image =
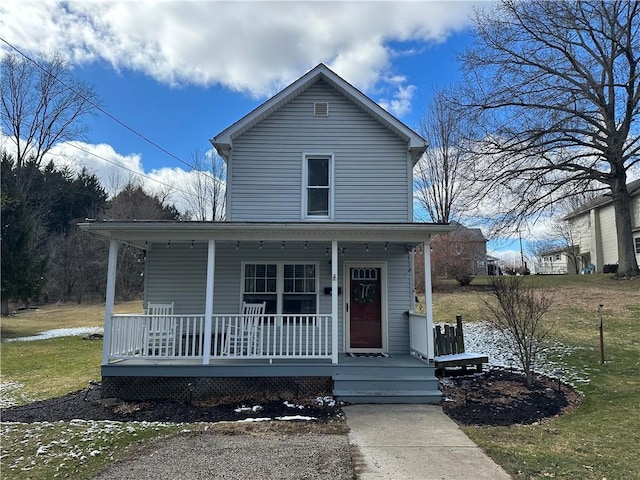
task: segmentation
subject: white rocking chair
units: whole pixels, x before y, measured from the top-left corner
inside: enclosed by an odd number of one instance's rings
[[[229,322],[226,333],[223,354],[230,356],[248,356],[257,355],[261,350],[260,346],[262,339],[260,321],[265,312],[266,306],[266,302],[258,303],[249,303],[243,302],[243,315],[234,322]]]
[[[174,303],[153,303],[149,302],[147,305],[146,314],[150,316],[147,320],[146,331],[146,343],[149,355],[158,356],[172,356],[174,353],[176,330],[176,323],[173,317]]]

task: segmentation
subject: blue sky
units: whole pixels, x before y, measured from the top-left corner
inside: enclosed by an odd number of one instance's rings
[[[193,178],[189,171],[190,156],[197,150],[206,151],[212,148],[208,140],[320,62],[324,63],[414,129],[434,89],[457,82],[460,69],[455,57],[472,40],[470,16],[475,8],[486,8],[487,2],[435,1],[366,2],[362,1],[327,2],[217,1],[104,1],[4,0],[0,5],[0,37],[30,56],[59,53],[71,62],[75,76],[95,86],[106,112],[172,154],[167,154],[102,113],[88,121],[89,133],[80,145],[59,145],[50,156],[56,162],[86,167],[97,174],[110,193],[136,172],[146,176],[137,176],[149,190],[166,191],[169,185],[179,190]],[[169,198],[181,207],[180,191],[174,191]],[[0,135],[0,143],[10,149],[10,141]],[[0,44],[0,54],[11,50],[6,44]]]

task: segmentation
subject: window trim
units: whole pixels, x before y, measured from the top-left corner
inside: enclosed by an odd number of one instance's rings
[[[301,219],[311,221],[321,221],[332,220],[334,217],[334,165],[334,154],[327,152],[306,152],[302,154],[302,167],[301,190]],[[328,216],[310,215],[308,214],[308,159],[329,159],[328,186]]]
[[[284,291],[284,265],[314,265],[315,269],[315,304],[316,306],[314,315],[318,315],[320,304],[320,289],[319,285],[320,277],[319,273],[320,265],[318,261],[272,261],[267,260],[263,261],[241,261],[240,284],[240,306],[243,303],[245,294],[260,293],[262,292],[245,292],[245,270],[246,265],[276,265],[276,293],[269,292],[265,294],[276,295],[276,313],[270,314],[280,317],[283,315],[304,315],[302,314],[283,314],[283,305],[284,295],[292,293]]]

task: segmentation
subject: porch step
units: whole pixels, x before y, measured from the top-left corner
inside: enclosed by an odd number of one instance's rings
[[[334,375],[334,388],[333,395],[337,400],[352,403],[423,403],[436,404],[441,401],[442,395],[438,388],[438,380],[433,374],[431,369],[423,369],[420,373],[413,371],[397,375],[378,375],[360,374]]]
[[[400,403],[437,404],[441,402],[442,394],[439,390],[342,390],[334,389],[333,395],[336,400],[354,404],[373,403]]]

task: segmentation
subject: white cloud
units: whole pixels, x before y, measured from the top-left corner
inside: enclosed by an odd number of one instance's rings
[[[389,100],[385,98],[380,99],[378,103],[384,108],[394,115],[400,117],[411,111],[411,107],[413,96],[417,87],[413,85],[404,86],[400,85],[396,91],[392,99]]]
[[[469,2],[243,2],[201,1],[189,2],[167,1],[84,1],[59,2],[54,0],[5,0],[0,7],[0,28],[4,38],[19,48],[38,53],[63,52],[76,64],[100,60],[111,63],[114,68],[138,71],[170,85],[188,84],[209,85],[218,84],[259,97],[271,94],[320,62],[324,62],[355,86],[367,91],[389,79],[392,59],[397,57],[389,42],[399,41],[440,42],[452,32],[466,27],[474,4]],[[406,111],[407,100],[413,93],[414,86],[396,86],[397,92],[390,94],[389,108],[399,112]]]

